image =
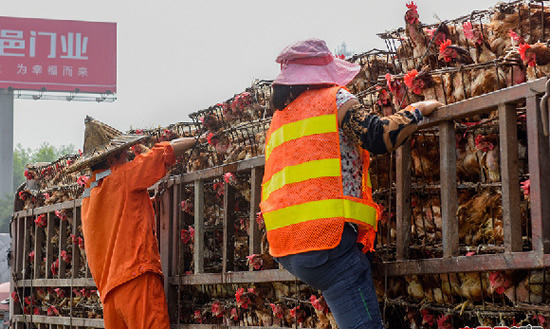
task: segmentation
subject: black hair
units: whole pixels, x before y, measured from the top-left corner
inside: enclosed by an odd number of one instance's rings
[[[293,101],[302,93],[307,90],[318,89],[326,88],[332,85],[286,85],[276,84],[272,86],[273,90],[271,98],[271,104],[274,109],[278,110],[282,110],[289,104]]]
[[[107,160],[104,160],[100,162],[95,164],[90,167],[92,172],[97,170],[108,169],[109,167]]]

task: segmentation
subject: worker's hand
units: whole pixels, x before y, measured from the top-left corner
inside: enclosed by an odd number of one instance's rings
[[[426,101],[422,101],[411,104],[414,108],[416,108],[421,112],[423,116],[427,116],[431,114],[435,109],[439,107],[444,106],[444,104],[436,100],[424,100]]]

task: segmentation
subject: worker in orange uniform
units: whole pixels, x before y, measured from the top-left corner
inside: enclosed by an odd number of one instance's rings
[[[281,72],[273,83],[272,104],[276,110],[266,137],[265,162],[261,205],[271,254],[288,270],[304,282],[321,291],[340,329],[354,328],[377,329],[383,328],[380,310],[372,279],[370,262],[364,253],[373,250],[380,209],[373,201],[369,173],[369,152],[376,154],[390,152],[402,144],[416,129],[419,122],[442,103],[431,100],[415,103],[390,116],[380,117],[371,109],[364,107],[345,87],[359,72],[360,66],[334,57],[323,40],[311,39],[295,43],[283,49],[276,61],[281,64]]]
[[[104,311],[104,323],[106,329],[135,329],[156,328],[170,329],[170,323],[164,290],[159,251],[154,231],[154,211],[147,189],[167,174],[167,169],[175,163],[176,158],[196,143],[194,138],[182,138],[167,142],[158,143],[148,152],[137,155],[134,160],[128,162],[128,149],[147,137],[136,135],[124,135],[116,129],[87,116],[84,146],[84,156],[70,167],[73,172],[90,166],[92,173],[87,182],[82,203],[82,225],[87,259],[91,273],[98,288]]]

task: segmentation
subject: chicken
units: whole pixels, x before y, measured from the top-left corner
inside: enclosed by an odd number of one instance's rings
[[[474,61],[468,50],[458,46],[451,44],[451,40],[448,39],[440,45],[439,51],[439,55],[438,59],[443,60],[450,65],[454,64],[457,65],[462,65],[473,64]]]
[[[489,274],[486,272],[478,273],[480,272],[469,272],[465,273],[459,273],[458,275],[461,283],[460,286],[460,295],[467,300],[454,308],[461,310],[460,314],[462,315],[463,311],[469,304],[478,303],[485,299],[485,298],[491,294],[491,290],[489,280]]]
[[[402,82],[392,77],[391,73],[387,73],[385,76],[387,82],[387,86],[393,97],[393,105],[397,110],[405,108],[409,104],[419,100],[418,98],[411,94],[407,92],[407,86]]]
[[[540,43],[536,43],[532,45],[526,44],[520,44],[519,49],[520,55],[523,62],[527,67],[527,80],[530,81],[534,80],[538,78],[544,77],[550,74],[550,48],[546,44]]]
[[[432,76],[429,71],[429,67],[425,66],[420,73],[415,69],[410,71],[405,75],[404,80],[405,84],[414,95],[422,95],[425,100],[438,100],[445,103],[445,98],[444,91],[442,87],[441,80],[440,76],[434,75]]]
[[[503,272],[490,272],[490,283],[492,291],[499,295],[504,295],[510,301],[514,303],[524,303],[537,304],[546,303],[550,298],[550,273],[548,273],[544,270],[533,270],[528,273],[507,271]]]
[[[405,14],[405,28],[406,34],[411,43],[413,50],[413,57],[416,59],[420,59],[426,54],[427,50],[428,41],[426,36],[423,30],[421,22],[420,22],[416,4],[412,1],[406,4],[408,9]]]
[[[467,245],[477,245],[481,242],[499,244],[503,244],[502,217],[502,203],[500,191],[488,189],[484,189],[473,195],[467,192],[463,192],[460,197],[457,215],[459,222],[459,239]]]
[[[431,183],[435,182],[439,180],[440,169],[439,148],[439,140],[437,136],[425,134],[415,134],[411,141],[411,157],[413,169],[412,173],[414,177],[418,177],[422,180]]]
[[[476,147],[474,133],[468,132],[463,135],[457,134],[456,152],[457,156],[456,164],[457,168],[457,174],[459,181],[478,181],[480,176],[481,170],[478,153]]]
[[[467,39],[473,47],[475,51],[475,55],[473,57],[476,63],[484,63],[492,61],[496,59],[497,57],[494,52],[493,52],[489,43],[484,36],[481,30],[481,26],[477,23],[474,27],[469,21],[463,23],[463,28],[464,34]]]
[[[500,182],[500,167],[499,156],[498,137],[496,134],[484,135],[476,135],[475,144],[476,150],[480,152],[479,162],[483,173],[485,177],[485,181],[490,182]]]
[[[414,301],[419,302],[425,299],[425,292],[422,284],[422,280],[416,275],[412,275],[414,276],[406,276],[405,278],[408,284],[407,291],[408,294]]]
[[[492,31],[492,37],[490,43],[493,50],[498,57],[502,56],[512,44],[512,40],[508,36],[510,30],[515,31],[523,36],[526,42],[532,43],[541,40],[546,40],[547,34],[544,37],[542,28],[543,22],[545,27],[550,26],[550,8],[533,3],[519,3],[513,7],[505,5],[497,6],[491,18],[491,22],[486,27]],[[546,29],[545,33],[549,33]],[[544,7],[544,14],[542,12]]]
[[[442,222],[440,198],[431,196],[433,197],[424,198],[414,194],[411,197],[411,204],[413,220],[413,225],[411,228],[412,232],[411,233],[420,239],[427,239],[429,242],[434,243],[441,240],[442,236]]]

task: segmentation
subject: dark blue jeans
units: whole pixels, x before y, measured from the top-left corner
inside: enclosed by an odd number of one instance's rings
[[[285,268],[305,283],[321,291],[340,329],[357,328],[379,329],[383,328],[380,310],[373,282],[370,263],[367,258],[356,245],[356,233],[350,225],[346,223],[340,244],[335,249],[308,252],[276,258]]]

